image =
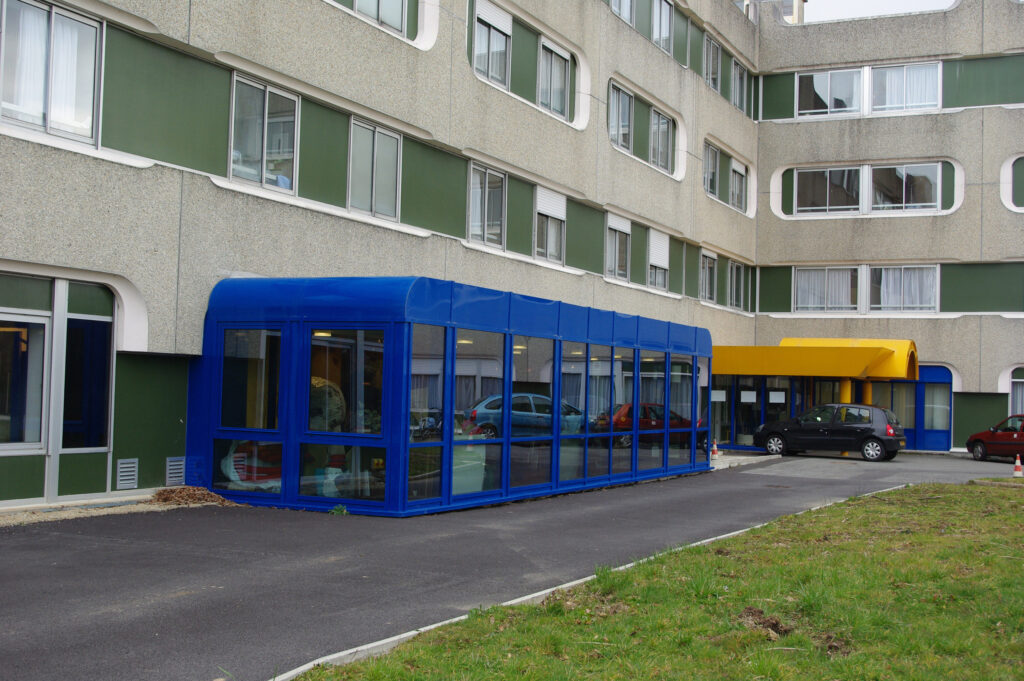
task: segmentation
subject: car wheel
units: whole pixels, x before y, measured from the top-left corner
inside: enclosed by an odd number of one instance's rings
[[[496,439],[498,436],[498,432],[496,427],[491,424],[485,424],[480,427],[480,431],[485,439]]]
[[[985,460],[987,457],[987,451],[984,443],[979,441],[980,442],[975,442],[972,448],[972,453],[974,460],[981,461]]]
[[[768,454],[777,455],[784,455],[786,452],[786,444],[784,438],[778,434],[774,433],[769,435],[765,443],[765,449]]]
[[[886,451],[881,441],[874,438],[869,438],[863,442],[861,449],[862,458],[867,461],[880,461],[885,460]]]

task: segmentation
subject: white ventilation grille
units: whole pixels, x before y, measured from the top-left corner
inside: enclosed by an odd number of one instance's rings
[[[116,489],[120,490],[129,489],[138,489],[138,458],[133,459],[121,459],[117,461],[117,482]]]
[[[185,457],[169,457],[166,459],[165,474],[165,486],[179,486],[184,485],[185,469]]]

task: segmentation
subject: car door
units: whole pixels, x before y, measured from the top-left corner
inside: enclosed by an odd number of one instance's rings
[[[511,402],[511,433],[512,437],[532,436],[536,430],[535,416],[531,399],[529,395],[513,395]]]
[[[828,448],[828,434],[835,411],[835,405],[822,405],[813,408],[798,417],[786,433],[787,443],[790,449],[807,450]]]
[[[990,454],[1000,456],[1012,456],[1020,451],[1023,443],[1021,429],[1024,418],[1015,416],[1007,419],[995,427],[991,437],[991,444],[988,448]]]
[[[828,434],[828,449],[835,451],[853,451],[860,448],[860,444],[870,433],[872,429],[872,411],[866,407],[844,405],[838,408]]]

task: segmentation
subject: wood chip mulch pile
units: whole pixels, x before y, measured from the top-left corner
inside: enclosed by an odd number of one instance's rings
[[[157,491],[153,496],[151,503],[165,505],[186,506],[215,504],[221,506],[238,506],[239,504],[232,502],[205,488],[192,486],[182,486],[162,489]]]

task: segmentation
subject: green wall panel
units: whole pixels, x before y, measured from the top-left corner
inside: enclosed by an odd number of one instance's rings
[[[953,207],[955,195],[955,169],[951,162],[944,162],[941,164],[942,170],[942,210],[948,210]]]
[[[0,274],[0,307],[5,307],[48,311],[52,311],[52,280],[46,279]]]
[[[353,0],[336,0],[338,3],[349,9],[353,9]]]
[[[418,34],[418,10],[419,0],[407,0],[406,17],[406,37],[411,40],[415,40]]]
[[[716,276],[717,280],[716,285],[716,302],[721,305],[727,305],[729,301],[728,295],[729,277],[729,266],[730,260],[720,256],[717,261]]]
[[[685,257],[686,249],[686,243],[674,239],[670,239],[669,263],[668,284],[668,291],[683,295],[684,287]]]
[[[720,70],[720,94],[725,98],[731,102],[732,84],[732,77],[733,57],[723,49],[722,54]]]
[[[792,267],[762,267],[759,271],[760,282],[759,295],[759,311],[763,313],[780,312],[790,312],[792,305]]]
[[[782,74],[768,75],[763,77],[763,109],[761,113],[761,120],[782,119],[793,118],[795,114],[795,86],[796,78],[794,73],[786,73]]]
[[[0,501],[37,498],[44,496],[45,474],[45,456],[41,455],[34,456],[10,456],[0,457]]]
[[[755,120],[759,120],[760,116],[760,99],[759,95],[760,87],[760,78],[749,73],[748,80],[748,101],[747,112],[750,117]]]
[[[97,452],[96,453],[62,454],[59,458],[58,487],[58,495],[95,494],[107,492],[107,452]]]
[[[118,353],[116,359],[112,476],[116,476],[117,460],[139,458],[139,488],[161,487],[165,484],[166,458],[186,455],[186,431],[188,358],[162,355]],[[116,479],[111,480],[111,489],[116,488]]]
[[[108,26],[104,64],[102,142],[103,146],[220,176],[227,176],[231,82],[229,71]]]
[[[84,314],[102,316],[113,316],[114,310],[114,295],[109,289],[101,285],[70,282],[68,293],[68,312],[74,314]]]
[[[605,216],[604,212],[569,199],[566,205],[566,248],[565,259],[566,265],[599,274],[604,273],[604,244]]]
[[[514,20],[511,41],[511,59],[510,90],[514,93],[533,103],[537,103],[537,78],[538,68],[539,34],[520,22]]]
[[[461,238],[467,237],[467,214],[468,164],[466,160],[409,138],[404,138],[402,148],[402,222]]]
[[[534,198],[534,185],[513,177],[509,177],[508,182],[506,250],[532,256],[533,250]]]
[[[988,264],[946,264],[941,266],[940,311],[945,312],[1015,312],[1024,311],[1024,263],[992,263]]]
[[[703,56],[704,32],[691,22],[689,33],[689,66],[699,77],[703,78]]]
[[[720,200],[727,203],[729,202],[729,197],[731,177],[732,158],[724,152],[720,150],[719,157],[719,166],[717,196]]]
[[[1012,202],[1014,206],[1024,208],[1024,156],[1016,160],[1012,166]]]
[[[346,206],[348,150],[350,118],[347,114],[342,113],[305,99],[301,103],[300,163],[297,187],[300,196],[306,198],[342,207]]]
[[[1009,56],[964,60],[944,61],[943,66],[943,107],[948,108],[1018,103],[1024,102],[1024,55]]]
[[[685,295],[691,297],[698,298],[700,289],[700,253],[701,249],[697,246],[692,244],[687,244],[685,256]]]
[[[635,222],[631,224],[630,249],[631,253],[630,262],[630,279],[634,284],[647,285],[648,253],[648,228]]]
[[[685,66],[688,64],[687,39],[687,31],[689,26],[689,22],[686,16],[675,6],[673,12],[673,56],[678,63]]]
[[[1024,368],[1018,368],[1013,370],[1012,375],[1011,374],[1013,380],[1024,380]]]
[[[634,122],[632,146],[632,152],[635,156],[649,162],[650,152],[650,133],[651,105],[640,99],[634,96]]]
[[[652,39],[652,10],[653,4],[652,0],[635,0],[634,19],[636,29],[649,40]]]
[[[794,183],[795,173],[794,169],[787,169],[782,176],[782,195],[781,200],[783,213],[787,215],[794,215]]]
[[[1008,395],[1003,393],[953,393],[953,426],[952,443],[954,447],[965,447],[966,439],[972,434],[985,430],[994,425],[1006,417],[1008,413]]]

